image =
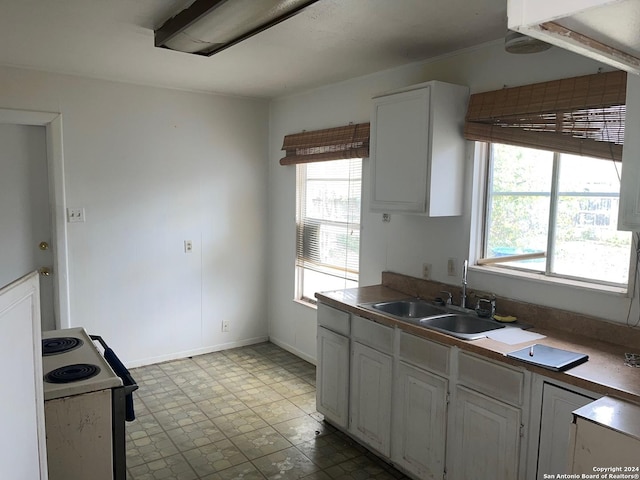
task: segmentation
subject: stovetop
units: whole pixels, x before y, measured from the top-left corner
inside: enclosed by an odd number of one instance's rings
[[[43,341],[48,339],[59,338],[60,342],[54,342],[53,350],[63,349],[67,346],[71,346],[71,350],[43,355],[44,397],[47,400],[92,392],[100,390],[122,386],[122,381],[114,372],[85,330],[81,327],[41,332]],[[85,373],[92,375],[88,378],[64,383],[71,377]],[[53,378],[47,379],[47,375],[63,367],[73,366],[67,371],[59,371],[54,373]]]

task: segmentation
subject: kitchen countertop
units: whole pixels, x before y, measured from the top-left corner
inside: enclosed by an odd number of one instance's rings
[[[608,397],[602,397],[602,398],[580,408],[574,412],[576,416],[583,418],[592,422],[622,433],[640,441],[640,407]]]
[[[316,298],[323,303],[349,312],[387,326],[396,327],[411,334],[451,346],[511,365],[523,368],[535,373],[604,395],[610,396],[640,404],[640,368],[626,366],[624,362],[624,353],[630,351],[629,347],[619,345],[565,331],[534,327],[529,330],[546,336],[546,338],[514,345],[510,345],[486,338],[470,341],[463,340],[416,325],[404,322],[383,314],[359,307],[357,304],[404,299],[411,296],[383,285],[365,287],[317,293]],[[535,343],[586,354],[590,357],[587,362],[564,372],[557,372],[528,364],[506,357],[506,353],[521,349]]]

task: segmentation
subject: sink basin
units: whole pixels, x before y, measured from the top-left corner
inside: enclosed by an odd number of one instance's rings
[[[384,302],[374,303],[367,306],[375,310],[397,317],[405,319],[418,319],[435,315],[441,315],[445,313],[444,309],[431,304],[429,302],[416,299],[406,300]]]
[[[464,313],[450,313],[452,308],[439,307],[421,299],[408,299],[403,300],[361,304],[360,307],[386,314],[408,323],[414,324],[459,338],[467,340],[474,340],[485,337],[485,332],[505,327],[495,321],[479,317],[474,314]]]
[[[505,327],[499,324],[494,321],[468,315],[458,314],[443,314],[445,315],[433,316],[429,318],[424,318],[419,321],[419,325],[443,333],[459,338],[467,340],[473,340],[483,338],[485,332]]]

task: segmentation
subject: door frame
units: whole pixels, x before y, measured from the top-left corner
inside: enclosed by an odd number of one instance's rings
[[[70,307],[69,284],[68,252],[65,193],[62,117],[62,113],[6,109],[0,108],[0,123],[30,126],[44,126],[46,133],[46,141],[49,193],[49,202],[52,236],[53,269],[54,307],[55,324],[57,329],[70,327]]]

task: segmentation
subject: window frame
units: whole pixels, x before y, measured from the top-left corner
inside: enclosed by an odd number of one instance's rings
[[[560,194],[558,187],[560,175],[560,158],[563,153],[547,149],[541,149],[553,153],[553,161],[550,193],[549,226],[547,232],[547,245],[544,271],[539,271],[516,266],[497,263],[482,265],[476,262],[476,267],[485,271],[539,280],[545,283],[555,283],[565,285],[629,295],[631,291],[631,283],[634,277],[634,259],[635,237],[632,235],[629,251],[629,268],[626,283],[618,283],[563,274],[559,274],[552,271],[557,215],[557,210]],[[492,144],[501,142],[475,142],[475,157],[480,167],[474,174],[474,178],[481,179],[473,198],[479,200],[474,212],[476,219],[476,240],[475,255],[479,262],[486,258],[488,243],[488,222],[491,208],[490,198],[493,175],[493,153]]]
[[[335,269],[335,272],[343,272],[335,275],[331,272],[332,267],[322,268],[315,270],[307,268],[300,264],[299,254],[300,248],[298,243],[300,236],[296,230],[294,267],[295,273],[294,301],[310,306],[315,307],[317,303],[317,300],[304,295],[304,276],[305,270],[313,271],[347,281],[355,282],[357,287],[359,285],[360,273],[360,263],[361,240],[360,233],[361,233],[363,206],[362,202],[363,176],[363,158],[353,157],[329,160],[327,162],[348,161],[359,161],[359,177],[353,179],[360,182],[359,214],[357,223],[347,222],[341,222],[333,220],[320,221],[319,224],[352,226],[358,230],[359,234],[358,253],[357,252],[358,264],[358,270],[355,274],[355,278],[348,278],[348,271],[352,276],[354,272],[347,269]],[[301,216],[303,209],[301,202],[304,198],[308,185],[307,168],[309,164],[314,162],[298,163],[296,166],[296,194],[295,221],[297,231],[305,218],[311,218]],[[300,192],[301,185],[305,190],[304,194]],[[353,180],[350,175],[349,181]],[[318,221],[314,217],[313,221]]]

